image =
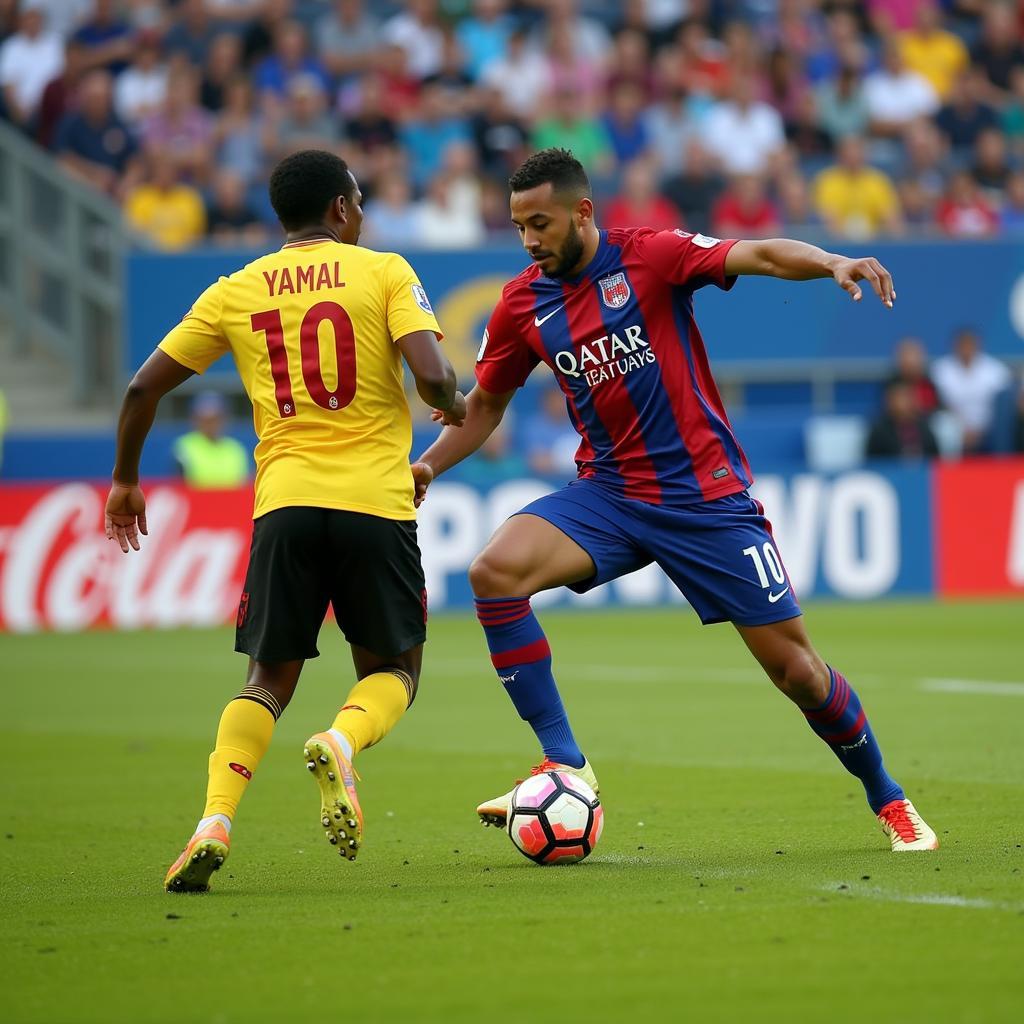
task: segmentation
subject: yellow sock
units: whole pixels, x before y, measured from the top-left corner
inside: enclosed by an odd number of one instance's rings
[[[353,755],[378,742],[392,729],[410,705],[415,691],[412,679],[405,673],[397,670],[374,673],[361,679],[349,693],[345,705],[339,712],[331,727],[341,732],[351,741]]]
[[[279,710],[276,714],[269,709],[279,707],[272,695],[262,690],[253,690],[253,698],[239,696],[228,703],[220,719],[215,748],[209,759],[209,777],[204,818],[219,813],[233,819],[240,800],[253,774],[269,746]]]

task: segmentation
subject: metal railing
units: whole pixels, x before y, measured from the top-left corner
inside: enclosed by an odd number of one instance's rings
[[[65,173],[49,154],[41,150],[5,122],[0,124],[0,314],[10,322],[15,352],[23,355],[37,346],[67,365],[74,401],[79,404],[110,397],[119,380],[123,314],[122,276],[127,242],[120,209],[111,201]]]

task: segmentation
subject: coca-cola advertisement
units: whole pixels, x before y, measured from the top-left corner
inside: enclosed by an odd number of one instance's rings
[[[102,532],[106,486],[79,482],[0,486],[0,632],[220,625],[235,621],[247,563],[253,501],[251,488],[227,491],[191,491],[175,482],[144,482],[150,535],[140,538],[142,551],[125,553]],[[832,476],[805,473],[761,476],[755,492],[769,510],[790,576],[802,597],[827,596],[866,601],[897,594],[1020,594],[1024,588],[1024,459],[927,468],[919,467],[853,471]],[[515,478],[487,488],[448,477],[433,484],[418,517],[418,534],[432,610],[472,608],[473,596],[466,575],[471,562],[503,520],[556,485],[541,479]],[[646,606],[679,604],[683,597],[655,564],[580,597],[562,589],[536,595],[534,606]],[[978,517],[977,503],[964,498],[979,493],[993,494],[983,531],[968,528]]]
[[[8,486],[0,489],[0,631],[23,632],[52,629],[73,631],[102,626],[124,629],[160,626],[208,625],[230,621],[237,606],[246,568],[251,525],[252,491],[194,492],[173,484],[149,484],[146,488],[149,536],[141,538],[141,551],[123,555],[116,542],[107,540],[103,532],[103,509],[107,488],[85,483],[70,483],[57,486]]]

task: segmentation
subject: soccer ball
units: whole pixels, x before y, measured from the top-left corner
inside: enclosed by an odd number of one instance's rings
[[[524,855],[538,864],[571,863],[581,861],[591,853],[600,838],[603,827],[603,809],[596,794],[580,777],[567,772],[554,771],[537,774],[519,784],[513,792],[511,807],[507,822],[507,830],[513,843]]]

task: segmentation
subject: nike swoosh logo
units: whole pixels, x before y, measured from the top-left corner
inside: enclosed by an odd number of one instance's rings
[[[540,327],[548,320],[562,309],[564,307],[560,306],[542,318],[535,316],[535,327]]]
[[[781,599],[788,592],[790,588],[786,587],[785,589],[777,594],[773,593],[769,593],[768,597],[769,603],[774,603]]]

